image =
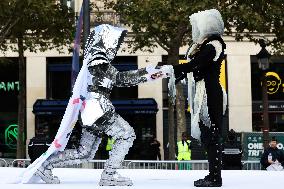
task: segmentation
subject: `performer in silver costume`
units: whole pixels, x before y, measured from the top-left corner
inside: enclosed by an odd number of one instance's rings
[[[144,82],[151,81],[163,77],[162,71],[152,66],[132,71],[119,72],[111,63],[115,57],[120,46],[127,32],[127,30],[107,25],[96,26],[89,36],[85,49],[84,60],[87,60],[88,70],[88,92],[85,101],[85,107],[81,114],[82,132],[79,149],[70,149],[51,155],[41,166],[35,174],[39,176],[47,183],[60,183],[58,177],[52,175],[52,169],[55,167],[61,167],[86,162],[93,159],[101,141],[101,133],[105,133],[110,136],[115,140],[109,158],[106,162],[105,167],[100,180],[99,185],[107,186],[126,185],[132,185],[132,181],[128,178],[120,176],[117,171],[129,149],[133,144],[135,137],[134,129],[119,115],[115,111],[115,109],[109,98],[113,86],[124,87],[134,86]]]

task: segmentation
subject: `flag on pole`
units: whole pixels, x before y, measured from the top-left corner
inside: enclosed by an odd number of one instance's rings
[[[40,177],[35,174],[40,166],[42,165],[44,161],[52,155],[64,150],[66,146],[78,118],[79,112],[83,110],[85,106],[85,99],[87,92],[87,71],[88,73],[87,65],[88,59],[83,61],[83,65],[79,73],[79,58],[80,42],[80,38],[82,27],[82,17],[83,9],[81,8],[80,16],[78,20],[76,31],[76,35],[74,43],[73,57],[72,62],[72,78],[70,78],[74,81],[72,84],[72,95],[70,98],[63,117],[56,135],[54,140],[46,152],[44,153],[30,165],[16,178],[15,183],[37,183],[40,181]]]
[[[71,92],[72,90],[79,72],[79,64],[80,50],[81,34],[83,26],[83,2],[82,4],[78,20],[77,22],[76,31],[73,50],[72,62],[71,79]]]

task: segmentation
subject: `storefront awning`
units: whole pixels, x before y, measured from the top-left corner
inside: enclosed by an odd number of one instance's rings
[[[115,107],[116,111],[120,114],[155,114],[158,110],[156,100],[149,98],[145,99],[127,100],[113,100],[112,102]],[[67,105],[68,101],[66,100],[55,100],[41,99],[37,99],[33,106],[33,113],[36,115],[58,115],[62,114],[63,115]]]

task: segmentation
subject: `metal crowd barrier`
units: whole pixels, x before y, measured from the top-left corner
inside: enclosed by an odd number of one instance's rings
[[[10,167],[17,167],[24,168],[28,167],[31,163],[29,162],[32,160],[28,159],[16,159],[12,161],[10,165]]]
[[[202,160],[180,161],[169,161],[141,160],[125,160],[122,164],[122,169],[149,169],[172,170],[207,170],[208,168],[208,161],[206,160]],[[76,168],[99,169],[103,169],[105,164],[106,160],[90,160],[90,161],[86,163],[69,166],[66,167],[70,168]],[[0,168],[1,166],[10,167],[19,167],[24,168],[29,166],[30,164],[30,159],[16,159],[12,161],[8,162],[3,159],[0,159]],[[259,161],[243,161],[243,170],[261,170],[261,165]]]
[[[171,170],[207,170],[208,168],[208,161],[206,160],[201,160],[181,161],[148,161],[132,160],[134,161],[130,161],[127,167],[127,168],[132,169],[152,169]]]
[[[0,159],[0,167],[7,167],[8,165],[8,164],[5,159]]]
[[[150,160],[146,161],[142,160],[125,160],[122,164],[122,169],[152,169],[173,170],[190,170],[188,169],[197,170],[204,170],[208,169],[208,164],[207,160],[201,160],[181,161],[160,161]],[[103,169],[105,164],[106,160],[91,160],[91,161],[79,165],[71,166],[69,167],[76,168],[82,168],[99,169]]]
[[[262,166],[260,162],[258,161],[243,161],[243,170],[262,170]]]

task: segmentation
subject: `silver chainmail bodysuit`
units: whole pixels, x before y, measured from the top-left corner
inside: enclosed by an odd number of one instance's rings
[[[111,64],[127,31],[119,28],[108,25],[99,25],[90,34],[85,50],[84,59],[88,59],[88,94],[85,100],[85,108],[81,113],[82,132],[79,149],[69,149],[51,156],[43,163],[43,171],[49,171],[55,167],[64,167],[70,165],[82,163],[93,159],[101,141],[100,134],[103,132],[112,137],[115,141],[108,160],[106,161],[105,168],[101,176],[100,185],[132,185],[131,179],[119,176],[116,170],[120,167],[123,160],[129,149],[133,144],[135,137],[134,129],[119,115],[115,111],[114,107],[109,99],[110,94],[113,86],[124,87],[134,86],[147,81],[147,73],[146,68],[130,71],[120,72],[114,67]],[[46,181],[52,183],[52,179],[57,179],[56,177],[50,176],[51,179]]]

